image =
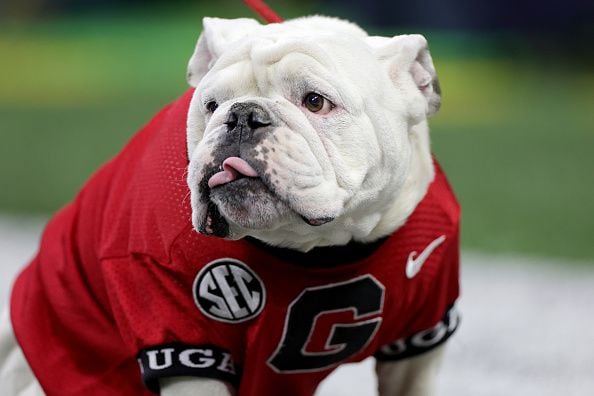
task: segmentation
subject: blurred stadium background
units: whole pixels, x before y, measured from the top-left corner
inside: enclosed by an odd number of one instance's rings
[[[434,150],[450,176],[464,208],[463,247],[496,253],[510,252],[594,260],[594,154],[594,45],[594,3],[577,0],[475,2],[471,0],[426,0],[419,2],[364,1],[272,0],[272,6],[285,18],[317,13],[346,16],[378,34],[420,32],[428,36],[443,90],[443,109],[432,121]],[[2,0],[0,8],[0,212],[49,214],[69,200],[92,171],[120,148],[129,137],[163,105],[185,90],[185,67],[201,27],[202,15],[232,17],[255,16],[240,0],[199,1],[67,0]]]
[[[348,17],[376,34],[422,33],[428,38],[443,90],[443,107],[431,123],[434,150],[457,192],[463,208],[463,249],[474,252],[466,262],[468,279],[467,295],[490,287],[492,300],[484,301],[484,310],[495,310],[505,304],[517,304],[513,280],[531,281],[529,274],[540,272],[540,258],[545,258],[549,284],[558,288],[557,314],[547,314],[553,323],[561,319],[566,306],[581,304],[593,308],[594,295],[582,281],[594,279],[594,51],[594,3],[581,0],[506,0],[483,2],[468,0],[431,0],[399,2],[384,0],[269,0],[270,5],[285,18],[317,13]],[[70,199],[96,167],[113,155],[158,109],[186,90],[185,67],[200,30],[202,16],[236,17],[255,16],[240,0],[197,1],[97,0],[1,0],[0,13],[0,260],[26,259],[44,219]],[[579,349],[579,360],[566,356],[567,367],[593,367],[594,339],[577,329],[593,325],[579,322],[576,315],[573,330],[554,326],[546,338],[533,338],[534,343],[571,342],[565,346]],[[562,381],[547,394],[542,387],[518,393],[494,387],[484,392],[465,392],[463,384],[452,395],[586,395],[594,393],[591,374],[572,378],[574,389]],[[502,359],[483,366],[468,358],[469,350],[460,359],[471,369],[493,373],[493,367],[507,366],[508,374],[531,376],[538,369],[529,365],[517,367]],[[523,320],[525,325],[507,329],[510,335],[529,328],[528,315],[543,311],[537,293],[518,297],[535,303],[509,313],[505,321]],[[468,304],[469,311],[476,313],[467,323],[470,328],[481,328],[477,321],[493,319],[479,306]],[[3,263],[5,278],[0,285],[0,301],[6,294],[8,280],[19,263]],[[556,370],[546,365],[551,371],[539,371],[542,385]],[[543,363],[554,355],[526,353]],[[514,272],[515,263],[523,263],[526,272]],[[492,266],[504,268],[502,273],[489,272]],[[589,356],[577,343],[588,343]],[[474,345],[470,335],[461,344]],[[478,345],[486,340],[473,336]],[[487,356],[494,350],[481,350]]]

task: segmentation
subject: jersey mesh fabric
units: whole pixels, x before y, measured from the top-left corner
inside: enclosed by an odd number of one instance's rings
[[[190,345],[214,345],[229,352],[241,376],[239,380],[240,395],[282,394],[291,395],[310,395],[335,366],[304,373],[278,373],[267,363],[280,343],[289,306],[305,289],[345,282],[363,276],[372,276],[384,287],[380,325],[368,343],[345,361],[358,361],[375,353],[384,345],[434,326],[458,297],[458,244],[459,210],[456,200],[440,168],[436,163],[436,177],[427,194],[403,227],[380,244],[371,254],[360,260],[343,265],[318,268],[289,263],[263,247],[248,240],[228,241],[200,235],[192,229],[189,193],[185,180],[187,162],[185,136],[187,111],[192,94],[192,89],[164,109],[132,139],[119,155],[102,167],[87,183],[74,201],[59,212],[46,227],[38,254],[19,276],[14,286],[11,299],[11,317],[17,341],[47,395],[132,395],[151,394],[143,385],[136,357],[143,349],[174,343]],[[240,323],[225,323],[208,317],[198,309],[193,296],[193,283],[199,271],[207,264],[222,258],[233,258],[246,264],[261,280],[266,290],[267,298],[262,312],[254,318]],[[319,316],[306,347],[315,353],[323,348],[334,323],[358,323],[351,310]],[[427,259],[418,275],[409,280],[405,274],[406,262],[411,251],[422,252],[432,241],[443,235],[447,238]]]

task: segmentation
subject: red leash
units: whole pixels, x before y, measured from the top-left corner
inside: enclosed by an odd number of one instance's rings
[[[247,5],[258,14],[266,21],[270,23],[279,23],[284,20],[277,14],[266,4],[261,0],[243,0]]]

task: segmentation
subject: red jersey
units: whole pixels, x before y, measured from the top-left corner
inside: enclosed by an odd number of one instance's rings
[[[16,337],[39,383],[48,395],[139,395],[159,391],[158,378],[170,376],[190,376],[218,378],[236,385],[240,395],[282,394],[287,395],[312,395],[320,381],[340,363],[358,361],[374,354],[379,359],[398,359],[424,352],[446,340],[459,323],[452,307],[458,295],[459,227],[459,207],[442,171],[436,163],[436,176],[426,195],[402,228],[389,237],[371,244],[352,243],[342,247],[317,248],[307,254],[266,246],[255,240],[228,241],[201,235],[192,229],[188,186],[185,181],[186,157],[186,116],[192,91],[188,92],[163,110],[129,142],[120,154],[100,169],[90,180],[72,203],[60,211],[49,223],[43,235],[39,253],[17,278],[11,297],[11,318]]]

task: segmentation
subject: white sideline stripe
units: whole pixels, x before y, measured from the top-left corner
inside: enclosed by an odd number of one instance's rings
[[[41,232],[44,225],[47,220],[41,217],[23,217],[7,215],[0,215],[0,306],[3,306],[8,297],[11,283],[21,267],[25,265],[34,255],[38,247],[38,243]]]
[[[462,320],[460,328],[449,342],[443,369],[438,381],[439,387],[438,396],[547,396],[592,394],[594,387],[594,377],[590,371],[594,364],[594,314],[594,263],[578,264],[562,260],[506,256],[495,257],[466,251],[463,255],[462,286],[462,297],[459,304]],[[36,250],[44,220],[0,216],[0,307],[5,303],[11,280]],[[373,361],[369,359],[358,364],[346,365],[335,371],[320,387],[317,396],[360,396],[375,395],[376,382],[373,376]]]

